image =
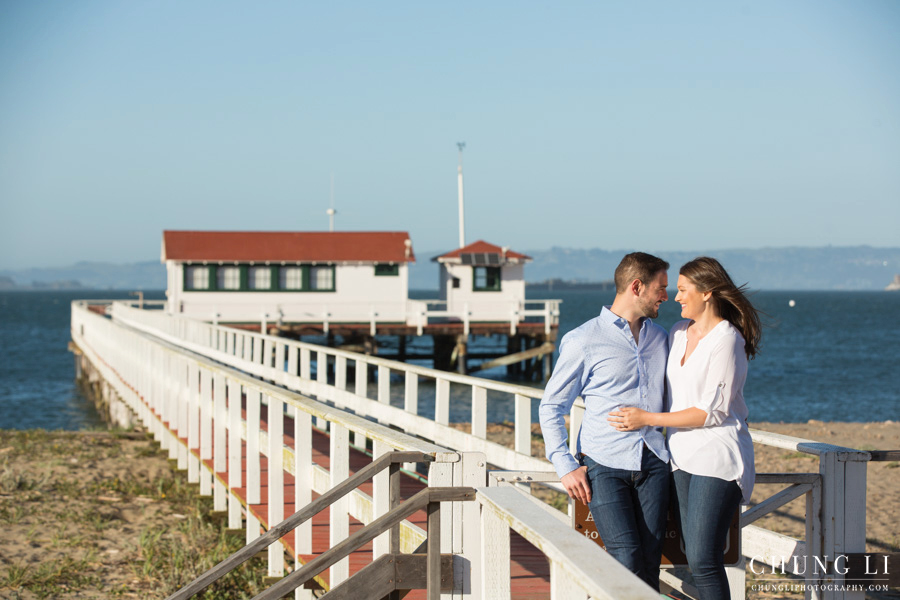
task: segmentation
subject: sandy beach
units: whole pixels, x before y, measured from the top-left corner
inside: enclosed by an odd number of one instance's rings
[[[151,440],[139,433],[0,431],[0,598],[22,600],[36,598],[130,598],[163,597],[242,545],[243,537],[226,535],[220,520],[211,511],[211,500],[202,499]],[[900,552],[900,471],[896,462],[870,463],[867,480],[867,551]],[[759,423],[756,428],[808,439],[864,449],[900,449],[900,423],[823,423],[815,421],[803,424]],[[814,472],[817,468],[815,459],[757,445],[758,472]],[[804,505],[801,498],[757,524],[791,536],[802,536]],[[233,598],[254,594],[260,579],[236,577],[224,583],[212,597]],[[512,425],[491,425],[488,437],[499,442],[511,442]],[[797,598],[801,595],[748,593],[748,598]],[[537,427],[532,438],[535,454],[543,455],[542,441]],[[759,485],[753,499],[773,492]],[[900,598],[894,590],[872,598]],[[257,565],[256,574],[263,574],[265,568]]]

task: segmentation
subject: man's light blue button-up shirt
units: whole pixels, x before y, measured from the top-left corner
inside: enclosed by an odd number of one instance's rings
[[[565,335],[561,341],[559,359],[544,391],[539,410],[547,457],[560,477],[578,468],[579,463],[569,450],[564,421],[578,395],[584,399],[586,411],[577,442],[577,451],[608,467],[640,471],[644,444],[661,460],[668,462],[669,458],[661,428],[645,427],[637,431],[619,432],[608,423],[608,414],[619,407],[632,406],[651,412],[664,412],[665,374],[668,350],[668,333],[648,318],[642,321],[638,344],[634,339],[628,322],[604,307],[600,315]]]

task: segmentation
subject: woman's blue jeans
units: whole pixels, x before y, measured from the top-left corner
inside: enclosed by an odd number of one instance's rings
[[[724,565],[724,553],[729,527],[742,498],[742,493],[736,482],[705,476],[690,474],[680,469],[672,472],[675,491],[673,501],[678,503],[676,513],[680,519],[680,529],[685,546],[688,563],[701,600],[726,600],[731,597]]]
[[[607,552],[643,580],[655,590],[659,592],[659,572],[669,499],[670,479],[670,467],[648,449],[644,448],[642,458],[642,469],[638,471],[619,469],[604,466],[585,456],[584,461],[592,493],[590,511]]]

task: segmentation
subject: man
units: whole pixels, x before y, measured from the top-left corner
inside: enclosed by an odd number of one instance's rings
[[[668,508],[669,478],[668,455],[663,434],[659,428],[646,427],[633,431],[619,431],[608,422],[608,414],[620,407],[633,406],[654,412],[664,411],[665,373],[668,349],[667,331],[649,319],[657,317],[660,304],[667,300],[667,262],[646,253],[636,252],[625,256],[615,271],[616,296],[611,306],[602,308],[600,315],[565,335],[561,341],[559,359],[545,390],[540,406],[540,420],[547,454],[569,495],[589,506],[599,533],[609,553],[657,591],[659,587],[659,569]],[[584,420],[578,436],[578,460],[569,452],[564,420],[578,395],[582,397],[586,408]]]

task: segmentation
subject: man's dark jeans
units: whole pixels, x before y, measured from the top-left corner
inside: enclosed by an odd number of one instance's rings
[[[670,470],[668,465],[645,447],[643,451],[641,472],[607,467],[584,455],[584,462],[592,493],[590,510],[607,552],[643,580],[655,590],[659,592],[659,570],[666,525],[670,484]]]

